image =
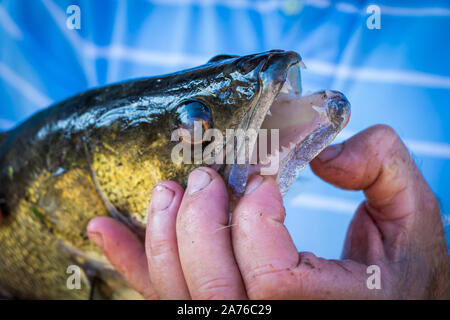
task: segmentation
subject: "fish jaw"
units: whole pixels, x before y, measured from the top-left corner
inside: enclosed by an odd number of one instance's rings
[[[350,115],[350,104],[342,93],[330,90],[326,90],[302,97],[300,69],[305,67],[299,55],[293,52],[280,52],[278,56],[268,60],[260,77],[262,89],[261,94],[250,119],[247,129],[267,129],[270,136],[270,130],[277,129],[279,134],[279,147],[270,150],[272,146],[266,146],[270,152],[266,158],[260,158],[256,145],[259,137],[249,141],[247,147],[238,144],[237,149],[240,153],[252,150],[252,159],[259,159],[255,165],[249,163],[228,165],[229,172],[227,176],[229,188],[232,192],[232,198],[237,199],[241,197],[245,190],[246,184],[250,176],[257,174],[272,176],[277,182],[283,195],[287,193],[290,187],[307,164],[332,142],[337,135],[348,123]]]
[[[267,58],[258,76],[260,90],[258,98],[247,113],[248,117],[242,119],[237,128],[245,131],[246,133],[259,130],[276,97],[282,89],[285,83],[289,82],[289,86],[295,94],[301,95],[301,84],[300,69],[303,65],[299,54],[291,51],[287,52],[279,50],[272,50]],[[246,163],[236,163],[226,166],[223,175],[224,179],[227,181],[232,198],[239,198],[243,193],[250,174],[249,155],[249,150],[255,150],[255,144],[257,140],[257,136],[251,134],[246,142],[239,138],[235,146],[233,141],[227,141],[226,143],[236,149],[237,157],[246,158]]]

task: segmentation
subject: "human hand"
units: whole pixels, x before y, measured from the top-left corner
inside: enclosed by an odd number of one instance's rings
[[[450,264],[437,200],[412,160],[407,149],[391,128],[384,126],[374,126],[360,133],[342,144],[329,147],[311,162],[312,169],[320,178],[341,188],[364,191],[366,199],[358,208],[348,230],[341,260],[325,260],[307,252],[298,252],[284,224],[285,213],[278,187],[272,178],[256,176],[249,181],[246,193],[236,206],[232,216],[231,227],[228,227],[228,197],[224,182],[214,170],[202,167],[191,173],[186,191],[174,182],[161,182],[153,191],[149,214],[145,246],[125,227],[111,218],[96,218],[88,225],[88,234],[93,241],[100,244],[110,261],[132,286],[147,298],[176,299],[279,299],[450,298]],[[368,275],[366,271],[368,265],[378,265],[381,271],[381,290],[369,290],[366,285]]]

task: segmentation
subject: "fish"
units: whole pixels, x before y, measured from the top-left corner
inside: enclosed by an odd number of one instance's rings
[[[301,72],[305,66],[299,54],[292,51],[273,50],[244,56],[228,55],[215,56],[203,65],[170,74],[132,80],[88,90],[40,111],[13,129],[0,135],[0,208],[3,221],[0,227],[0,295],[7,298],[32,299],[134,299],[140,297],[114,269],[99,249],[88,239],[86,228],[91,218],[109,216],[125,224],[139,236],[143,236],[152,189],[160,180],[173,180],[185,186],[190,172],[199,166],[207,165],[215,169],[223,178],[235,202],[242,196],[249,177],[276,163],[275,169],[266,174],[275,178],[283,195],[287,192],[303,168],[336,137],[349,121],[351,107],[346,97],[338,91],[328,90],[302,95]],[[204,133],[213,128],[224,137],[223,141],[214,139],[210,160],[229,150],[233,151],[231,161],[209,162],[205,159],[195,159],[195,151],[191,155],[195,161],[174,162],[177,146],[183,150],[205,150],[212,142],[192,131],[199,123]],[[262,140],[262,129],[276,132],[265,156],[255,155],[260,161],[249,161]],[[258,132],[245,140],[226,133],[230,130],[237,132]],[[76,275],[80,285],[71,285]],[[243,155],[244,162],[236,161]],[[180,133],[174,140],[174,132]]]

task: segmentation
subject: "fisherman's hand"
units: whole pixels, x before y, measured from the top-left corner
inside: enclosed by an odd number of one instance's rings
[[[249,182],[246,193],[234,210],[231,223],[232,227],[228,227],[228,197],[224,182],[216,172],[207,168],[196,169],[190,176],[186,192],[174,182],[162,182],[154,189],[150,207],[145,248],[124,226],[109,218],[97,218],[90,223],[88,230],[92,240],[101,243],[106,255],[132,286],[149,298],[176,299],[275,299],[408,298],[450,298],[450,264],[437,200],[412,160],[407,150],[392,129],[384,126],[375,126],[360,133],[342,144],[327,148],[311,164],[313,171],[324,180],[341,188],[364,191],[367,199],[358,208],[348,231],[342,260],[325,260],[305,251],[299,254],[284,224],[285,213],[278,187],[273,179],[256,176]],[[372,264],[380,267],[381,289],[368,289],[366,284],[369,275],[366,268]]]

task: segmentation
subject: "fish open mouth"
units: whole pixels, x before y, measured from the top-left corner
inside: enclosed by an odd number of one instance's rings
[[[246,129],[255,129],[259,131],[257,137],[246,141],[247,145],[242,144],[237,147],[238,153],[247,155],[248,161],[243,164],[233,164],[228,175],[228,184],[234,195],[239,198],[243,193],[248,179],[255,174],[267,175],[275,178],[283,195],[287,192],[289,188],[298,176],[301,170],[328,145],[345,126],[348,122],[350,114],[350,104],[342,93],[336,91],[326,90],[308,95],[302,97],[300,69],[304,66],[298,55],[289,58],[291,63],[286,65],[286,55],[282,63],[273,63],[272,70],[267,70],[261,75],[262,87],[261,95]]]

